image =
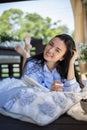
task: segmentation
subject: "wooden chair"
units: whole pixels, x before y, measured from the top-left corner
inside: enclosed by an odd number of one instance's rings
[[[0,46],[0,79],[7,78],[7,77],[11,77],[20,78],[22,74],[22,68],[23,58],[20,54],[16,52],[14,48],[10,47],[4,47]],[[30,50],[31,56],[39,53],[43,51],[44,48],[43,41],[42,39],[37,39],[33,38],[31,41],[32,47],[31,52]]]
[[[43,39],[40,39],[32,38],[31,41],[32,48],[30,52],[31,56],[42,52],[44,49],[45,45],[43,45]]]

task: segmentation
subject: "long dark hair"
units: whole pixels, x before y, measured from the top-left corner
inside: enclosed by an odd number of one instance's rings
[[[59,34],[61,35],[57,35],[53,38],[57,38],[56,37],[62,40],[62,42],[63,40],[67,48],[67,50],[64,56],[64,59],[61,61],[56,62],[56,68],[57,70],[60,74],[62,78],[67,78],[68,71],[70,60],[73,55],[73,51],[76,50],[75,42],[74,41],[71,36],[70,36],[67,34]],[[28,61],[32,61],[33,59],[36,63],[37,66],[37,64],[42,66],[43,67],[45,61],[46,61],[43,56],[43,53],[39,53],[41,54],[35,55],[27,59],[26,63],[26,65]],[[84,86],[82,83],[80,76],[79,77],[78,73],[76,69],[76,67],[74,64],[75,76],[77,81],[80,85],[81,88],[85,87]]]

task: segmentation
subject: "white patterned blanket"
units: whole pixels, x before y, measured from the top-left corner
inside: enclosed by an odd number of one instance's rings
[[[52,122],[58,118],[63,114],[66,112],[71,116],[76,119],[75,115],[77,112],[74,108],[78,105],[81,98],[87,95],[87,91],[85,91],[80,93],[62,92],[49,92],[49,91],[45,89],[41,89],[37,87],[31,87],[31,88],[27,86],[21,81],[16,79],[5,79],[4,81],[0,81],[0,100],[1,98],[0,107],[0,113],[14,118],[33,123],[39,125],[43,126],[48,124]],[[85,119],[87,122],[87,117]],[[74,113],[74,117],[73,114],[73,112]],[[78,116],[77,120],[79,118]],[[8,80],[8,82],[6,81]],[[80,105],[79,106],[80,108]],[[73,111],[74,109],[74,112]]]

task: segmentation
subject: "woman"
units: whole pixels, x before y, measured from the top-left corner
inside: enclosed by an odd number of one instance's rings
[[[56,94],[52,91],[65,92],[80,92],[82,87],[84,87],[75,69],[75,65],[74,64],[77,57],[77,51],[75,45],[75,43],[71,37],[72,36],[70,36],[66,34],[60,34],[62,35],[57,35],[51,39],[44,49],[44,52],[37,55],[33,56],[29,58],[27,56],[27,51],[26,51],[22,48],[19,47],[18,50],[16,47],[17,52],[19,52],[24,58],[24,62],[26,58],[28,58],[26,64],[25,62],[24,72],[22,78],[22,80],[14,79],[10,79],[9,83],[7,83],[8,79],[0,82],[0,107],[7,109],[5,110],[10,110],[15,105],[13,104],[18,103],[18,107],[15,108],[14,110],[15,110],[21,106],[22,108],[24,108],[19,110],[24,110],[25,107],[26,109],[25,105],[30,107],[30,105],[29,104],[34,101],[35,104],[37,104],[38,108],[41,102],[41,101],[44,102],[44,95],[47,97],[47,95],[52,94],[51,97]],[[26,84],[26,88],[22,82],[24,75],[26,75],[32,78],[43,86],[43,88],[45,87],[47,91],[44,91],[45,89],[40,90],[42,89],[36,87],[30,89]],[[62,105],[63,105],[67,103],[60,102],[65,99],[61,96],[65,93],[57,93],[60,96],[55,99],[60,100],[58,103],[58,104],[62,103]],[[44,107],[50,108],[47,102],[49,99],[48,97],[45,102],[46,104],[43,103],[43,107],[41,107],[41,111],[46,110]],[[43,100],[38,100],[42,98],[41,97],[42,95]],[[51,91],[49,94],[49,89]],[[37,100],[38,101],[40,102],[38,104]],[[62,100],[60,99],[61,97],[62,99]],[[66,98],[65,98],[66,100],[68,99]],[[32,104],[31,107],[32,109]],[[3,86],[4,84],[4,88]]]
[[[78,74],[75,69],[75,65],[74,64],[78,54],[75,45],[75,43],[71,36],[70,36],[66,34],[60,34],[62,35],[57,35],[49,41],[49,42],[46,46],[43,53],[41,53],[37,55],[31,57],[27,59],[27,61],[25,65],[24,72],[23,76],[26,75],[25,74],[32,78],[38,82],[45,87],[53,91],[70,91],[77,92],[81,90],[82,89],[79,89],[84,87],[78,75]],[[24,54],[22,49],[19,53],[21,53],[24,57],[25,60],[26,54],[25,52]],[[23,78],[22,76],[22,80]]]

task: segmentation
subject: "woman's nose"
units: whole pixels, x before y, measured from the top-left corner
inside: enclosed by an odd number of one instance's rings
[[[50,48],[49,49],[50,52],[54,52],[54,47],[52,47]]]

